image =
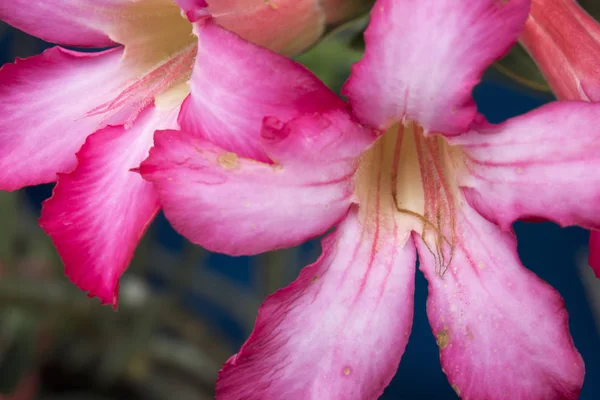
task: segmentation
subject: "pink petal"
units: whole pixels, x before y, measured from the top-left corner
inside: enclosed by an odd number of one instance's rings
[[[493,125],[455,138],[454,143],[461,144],[466,152],[468,172],[461,183],[469,201],[482,215],[506,229],[517,219],[534,216],[552,220],[564,226],[572,224],[600,229],[600,176],[597,172],[600,167],[600,105],[578,102],[554,102],[525,115],[514,118],[500,125]]]
[[[500,399],[528,400],[533,399],[577,399],[584,380],[584,363],[574,345],[569,332],[568,317],[562,298],[555,290],[521,265],[516,249],[516,242],[512,232],[501,232],[497,226],[484,219],[471,209],[463,207],[462,214],[456,216],[454,235],[454,251],[450,264],[443,267],[424,245],[421,238],[416,239],[421,269],[429,281],[428,316],[440,350],[441,363],[450,383],[462,399]]]
[[[295,282],[267,298],[260,309],[254,331],[239,353],[230,358],[220,372],[216,390],[218,400],[240,399],[253,400],[319,400],[323,399],[364,400],[377,399],[393,377],[409,337],[413,313],[415,249],[411,238],[400,240],[394,233],[365,228],[359,218],[354,208],[338,230],[323,240],[323,254],[317,262],[305,268]]]
[[[190,84],[191,93],[184,103],[179,120],[182,129],[195,133],[219,146],[243,156],[263,161],[270,160],[258,144],[263,118],[268,115],[285,122],[306,113],[321,112],[338,108],[346,108],[345,104],[317,78],[302,66],[286,58],[252,44],[210,22],[197,28],[199,39],[197,58]]]
[[[298,53],[317,41],[324,32],[325,24],[325,14],[320,4],[320,0],[206,0],[209,11],[217,23],[251,42],[282,54],[293,55]]]
[[[600,232],[596,231],[590,231],[589,250],[589,256],[588,260],[589,264],[595,273],[596,277],[600,278]]]
[[[159,193],[165,214],[177,231],[192,241],[208,249],[233,255],[254,254],[278,248],[296,245],[323,233],[345,216],[353,196],[353,176],[358,164],[358,157],[374,139],[374,135],[356,124],[345,111],[337,111],[321,116],[312,114],[295,120],[285,125],[272,119],[266,121],[264,136],[259,142],[276,163],[268,164],[240,157],[192,134],[175,131],[158,132],[155,138],[155,146],[140,169],[144,178],[154,182]]]
[[[2,120],[0,127],[0,190],[14,190],[24,186],[54,181],[57,173],[70,171],[76,164],[75,153],[85,141],[86,137],[106,123],[106,115],[90,113],[95,108],[116,98],[131,75],[121,67],[120,62],[123,50],[119,48],[99,53],[79,53],[55,47],[40,55],[4,65],[0,70],[0,113]]]
[[[37,1],[25,0],[7,0],[0,3],[0,20],[28,33],[50,42],[67,45],[86,47],[106,47],[114,44],[102,26],[132,4],[132,0],[41,0]]]
[[[498,1],[493,0],[377,0],[371,12],[371,22],[365,34],[366,52],[363,60],[354,66],[352,75],[344,90],[361,121],[383,130],[400,120],[415,120],[427,130],[450,134],[464,133],[476,115],[476,107],[471,95],[472,88],[479,82],[485,69],[494,61],[504,55],[516,40],[526,19],[529,8],[529,0]]]
[[[44,203],[40,224],[51,237],[65,265],[66,274],[74,283],[91,296],[99,297],[102,302],[116,306],[118,293],[118,279],[127,267],[137,244],[159,208],[158,198],[152,185],[141,178],[138,173],[132,172],[147,155],[152,143],[155,129],[176,127],[177,110],[160,110],[152,107],[145,111],[129,130],[121,126],[104,128],[91,135],[77,154],[79,164],[72,173],[60,175],[52,197]]]

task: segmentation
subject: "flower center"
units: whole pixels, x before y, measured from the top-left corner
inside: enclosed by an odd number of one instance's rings
[[[87,112],[87,116],[102,115],[100,126],[108,124],[123,124],[128,127],[134,122],[141,111],[154,102],[159,106],[174,107],[181,103],[190,91],[186,83],[190,78],[195,57],[197,40],[192,31],[192,24],[182,15],[179,7],[174,0],[142,0],[111,7],[95,6],[89,11],[98,14],[106,14],[100,20],[114,21],[106,26],[99,26],[98,29],[106,31],[112,40],[123,45],[125,50],[121,62],[123,70],[132,77],[115,98]]]
[[[392,126],[361,159],[356,182],[356,193],[360,206],[361,220],[366,228],[402,236],[407,239],[413,231],[420,235],[436,260],[437,272],[441,275],[445,272],[452,256],[455,238],[455,208],[460,198],[455,175],[456,168],[462,160],[462,151],[458,147],[449,145],[442,136],[424,137],[422,127],[412,121]]]
[[[147,73],[179,54],[191,45],[195,44],[197,40],[192,31],[192,24],[181,14],[181,10],[174,0],[144,0],[131,2],[120,11],[122,23],[114,24],[110,36],[114,41],[125,45],[124,63],[142,73]]]
[[[120,92],[116,98],[89,111],[86,115],[104,115],[103,123],[110,123],[111,117],[120,115],[126,109],[123,123],[127,128],[131,125],[144,108],[154,101],[157,106],[171,107],[181,103],[190,91],[186,83],[190,76],[196,53],[196,46],[190,46],[147,73],[134,80]]]

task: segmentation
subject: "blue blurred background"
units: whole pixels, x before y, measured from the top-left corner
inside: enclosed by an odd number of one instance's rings
[[[172,229],[161,215],[151,227],[122,283],[122,308],[118,316],[72,288],[60,272],[62,268],[48,240],[35,223],[43,200],[51,194],[52,185],[27,188],[20,193],[0,194],[0,240],[6,248],[0,261],[5,267],[0,284],[0,324],[10,322],[18,328],[4,330],[6,346],[0,345],[0,358],[4,364],[0,372],[18,370],[23,373],[2,384],[9,388],[33,375],[40,389],[39,399],[108,399],[161,398],[156,394],[163,390],[169,399],[210,398],[218,366],[239,348],[249,333],[261,298],[292,281],[302,266],[316,259],[320,250],[318,240],[298,248],[255,257],[234,258],[209,253],[190,245]],[[562,229],[551,223],[517,223],[515,227],[519,241],[519,250],[523,263],[563,294],[569,313],[573,338],[586,363],[587,374],[581,400],[600,399],[600,306],[593,294],[600,295],[600,286],[586,266],[587,232],[577,228]],[[422,274],[418,271],[413,332],[397,374],[382,399],[457,399],[440,368],[438,349],[428,324],[425,309],[427,286]],[[473,93],[478,105],[488,119],[495,123],[526,112],[552,99],[551,95],[521,88],[491,70]],[[360,52],[348,49],[334,36],[299,59],[337,90],[347,77],[349,65],[360,57]],[[0,64],[38,53],[49,45],[5,25],[0,25]],[[197,355],[191,360],[175,360],[178,351]],[[193,392],[182,392],[183,386],[192,388]],[[27,351],[27,346],[35,348],[36,352]],[[16,353],[5,352],[14,348]]]

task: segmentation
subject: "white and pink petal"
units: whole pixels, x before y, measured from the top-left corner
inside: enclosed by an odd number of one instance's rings
[[[363,59],[353,67],[351,78],[343,90],[361,121],[384,131],[395,123],[402,121],[416,121],[428,132],[437,132],[445,134],[458,134],[465,131],[476,117],[476,106],[471,95],[472,89],[479,81],[484,71],[491,63],[505,54],[518,37],[529,12],[529,0],[500,1],[496,0],[378,0],[372,8],[370,24],[365,33],[366,51]]]
[[[57,172],[69,172],[76,164],[75,153],[85,141],[86,137],[109,122],[119,122],[119,116],[93,112],[96,108],[117,98],[132,76],[129,71],[121,67],[122,47],[98,53],[81,53],[54,47],[37,56],[17,61],[13,64],[6,64],[0,68],[0,113],[2,120],[0,127],[0,190],[14,190],[25,186],[55,181]],[[120,111],[127,111],[125,104]]]
[[[118,279],[128,266],[138,242],[159,209],[158,197],[151,183],[145,181],[138,173],[133,171],[147,155],[152,144],[155,129],[176,127],[177,110],[163,110],[152,107],[146,109],[130,129],[120,126],[110,126],[96,132],[90,136],[77,154],[78,165],[72,172],[60,175],[52,197],[43,204],[40,225],[52,239],[64,263],[66,275],[81,289],[98,298],[105,304],[116,306],[118,298]]]
[[[426,247],[421,237],[415,235],[421,270],[429,281],[428,315],[440,352],[442,367],[455,391],[462,399],[511,399],[518,400],[541,399],[557,399],[576,400],[582,387],[585,371],[583,361],[575,347],[569,332],[568,317],[562,298],[555,290],[521,265],[517,254],[516,241],[512,232],[504,232],[465,205],[456,216],[454,234],[454,249],[451,259],[444,263]]]
[[[600,228],[600,176],[597,172],[600,168],[600,105],[581,102],[554,102],[529,113],[509,120],[499,125],[490,125],[454,138],[452,143],[461,145],[465,153],[466,167],[460,182],[467,199],[481,215],[498,224],[504,229],[508,229],[515,220],[527,217],[539,217],[553,221],[563,226],[576,225],[596,229]]]
[[[402,240],[393,235],[385,236],[362,225],[356,209],[352,209],[349,215],[332,234],[323,240],[323,254],[317,262],[304,268],[298,279],[289,286],[268,297],[261,307],[253,333],[238,353],[229,359],[220,372],[216,390],[216,400],[244,399],[251,400],[376,400],[394,376],[408,339],[412,325],[414,282],[415,250],[412,239]]]
[[[285,124],[272,118],[265,120],[262,139],[256,141],[273,160],[265,163],[242,157],[187,132],[177,131],[158,132],[150,156],[141,166],[140,170],[144,178],[154,183],[159,193],[165,214],[177,231],[192,241],[210,250],[235,255],[255,254],[274,249],[296,245],[323,233],[343,218],[353,200],[353,176],[358,165],[358,157],[376,138],[372,132],[356,124],[346,111],[334,111],[323,115],[308,114]]]

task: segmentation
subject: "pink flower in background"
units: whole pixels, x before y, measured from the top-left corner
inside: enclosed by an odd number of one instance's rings
[[[521,36],[521,42],[529,52],[539,67],[558,99],[565,100],[579,100],[593,102],[600,102],[600,24],[584,11],[575,0],[532,0],[530,15]],[[600,279],[600,231],[590,231],[590,245],[589,264]]]
[[[220,25],[251,41],[284,54],[294,54],[312,44],[323,32],[326,22],[325,13],[317,0],[238,0],[178,1],[182,8],[173,0],[65,0],[39,1],[11,0],[0,3],[0,19],[16,27],[50,42],[77,47],[111,48],[102,52],[85,53],[54,47],[37,56],[4,65],[0,72],[0,190],[13,190],[59,179],[52,198],[45,202],[40,223],[53,240],[64,262],[67,276],[81,288],[105,303],[117,304],[118,278],[127,267],[139,240],[159,209],[158,198],[152,186],[132,170],[147,156],[155,129],[204,127],[207,132],[218,131],[223,141],[242,142],[244,137],[236,138],[236,129],[254,125],[259,129],[262,115],[253,114],[251,102],[239,110],[227,109],[231,86],[237,84],[239,71],[230,59],[240,56],[227,46],[230,37],[224,34]],[[194,34],[192,24],[185,15],[197,22]]]
[[[560,99],[573,99],[594,102],[600,101],[600,79],[599,75],[600,57],[600,24],[584,11],[575,0],[531,0],[531,9],[520,39],[538,65],[556,95]]]
[[[539,216],[562,224],[599,228],[600,166],[600,105],[578,102],[555,102],[495,126],[479,116],[470,93],[485,69],[517,40],[530,9],[528,0],[378,0],[372,11],[364,59],[355,66],[345,90],[353,110],[323,87],[289,108],[258,108],[265,116],[261,136],[238,153],[211,140],[217,131],[198,126],[180,132],[168,130],[157,133],[149,158],[139,167],[143,177],[156,185],[166,216],[180,233],[209,249],[234,255],[246,255],[299,244],[337,227],[323,239],[323,253],[317,262],[304,268],[296,282],[267,298],[259,311],[254,331],[239,353],[230,358],[220,373],[216,399],[376,399],[392,379],[408,340],[412,323],[416,256],[429,283],[428,316],[439,347],[443,370],[459,396],[466,399],[576,399],[583,383],[584,364],[571,339],[564,302],[556,291],[520,264],[511,224],[520,217]],[[316,79],[297,65],[256,47],[253,57],[280,64],[276,71],[242,67],[239,78],[250,87],[229,100],[228,109],[239,109],[263,92],[274,102],[289,83]],[[316,105],[307,113],[306,103]]]

